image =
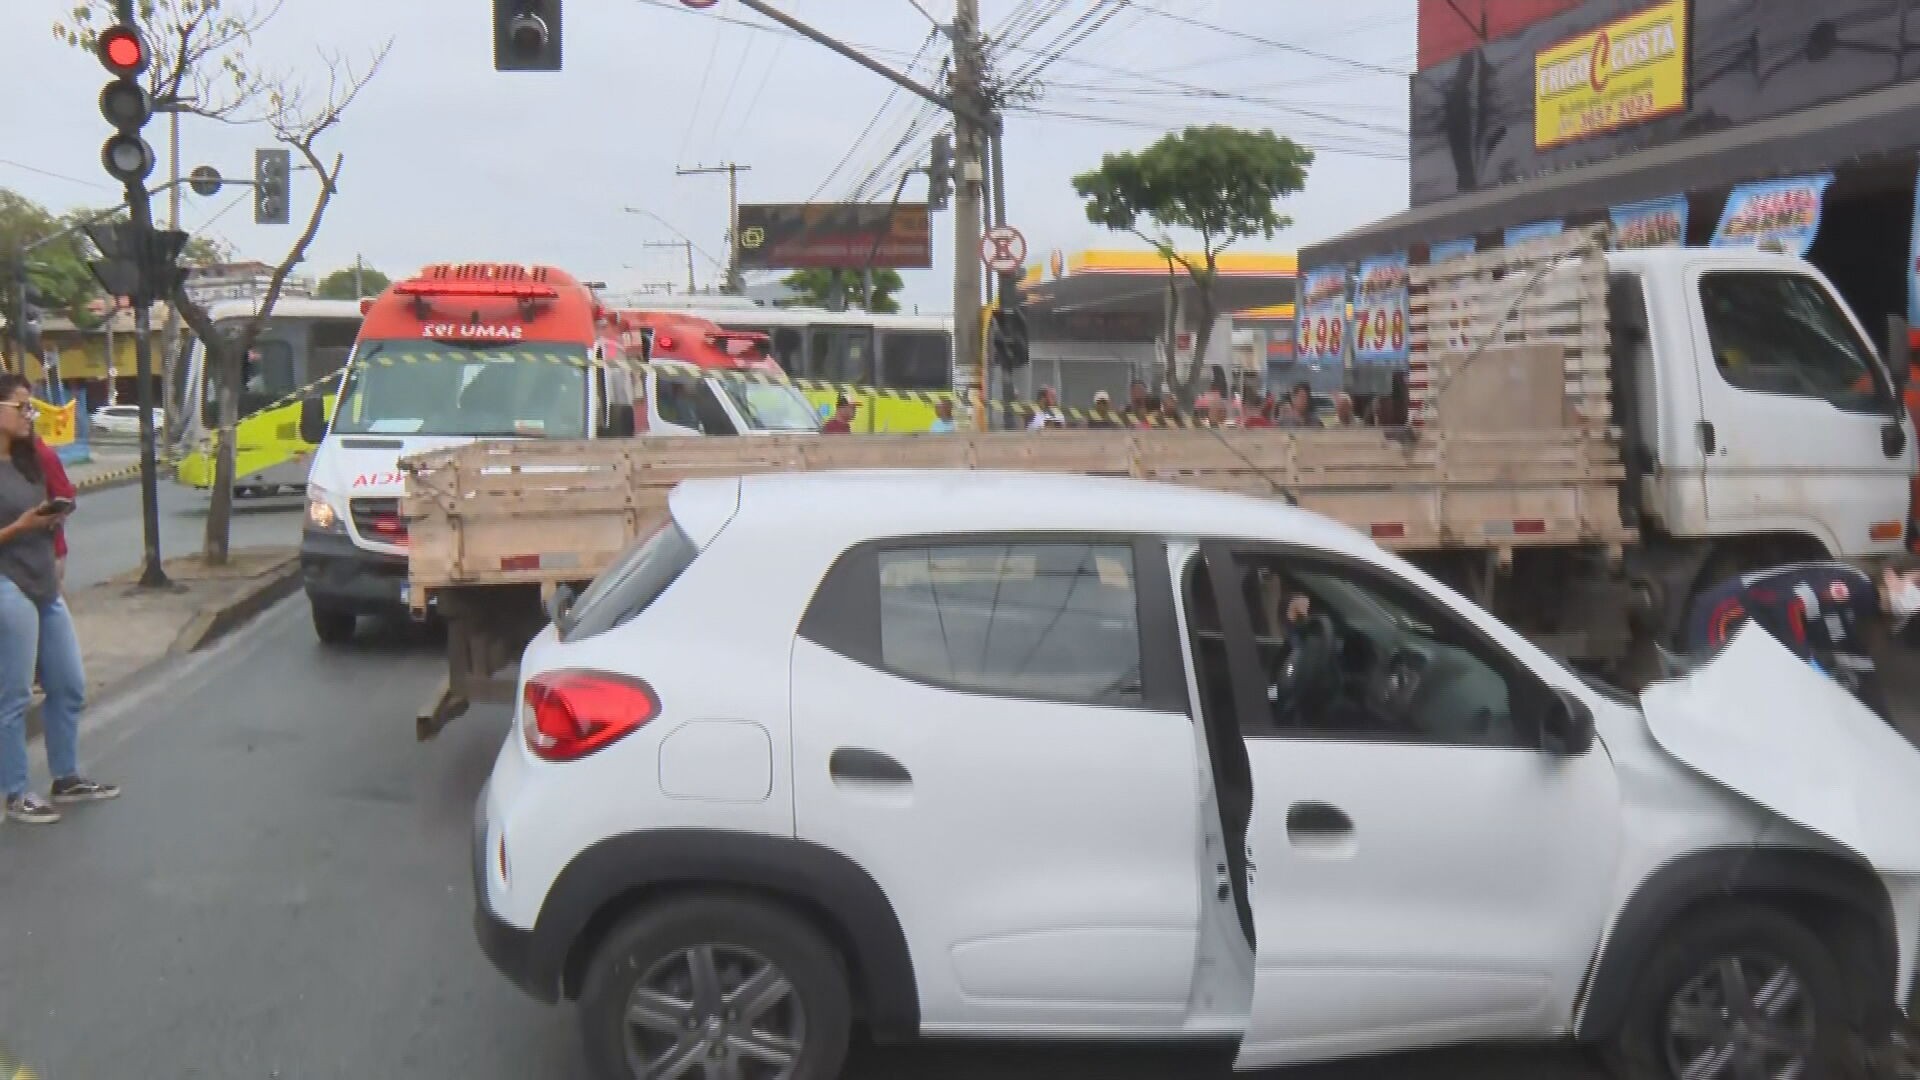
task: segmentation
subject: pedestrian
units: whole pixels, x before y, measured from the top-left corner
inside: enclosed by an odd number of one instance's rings
[[[934,408],[936,417],[929,428],[929,433],[952,433],[956,431],[956,426],[953,418],[954,406],[952,400],[944,398],[936,402]]]
[[[1123,414],[1127,423],[1133,426],[1143,426],[1154,414],[1158,407],[1145,381],[1137,378],[1130,382],[1128,404]]]
[[[821,434],[851,434],[856,410],[855,404],[842,394],[837,398],[835,409],[831,417],[821,426]]]
[[[6,816],[18,822],[41,824],[59,821],[60,812],[29,789],[25,718],[37,672],[45,697],[43,716],[52,801],[62,803],[108,799],[118,796],[119,788],[82,777],[77,766],[78,723],[85,696],[84,666],[70,614],[61,594],[53,535],[71,511],[72,501],[54,503],[36,444],[30,382],[21,375],[0,373],[0,792],[4,792]]]
[[[1251,429],[1274,427],[1271,411],[1272,404],[1264,390],[1256,386],[1249,389],[1244,402],[1242,426]]]
[[[50,499],[76,499],[77,490],[66,473],[56,450],[44,441],[35,437],[35,446]],[[57,578],[63,585],[67,548],[63,523],[53,530],[56,572]]]
[[[1178,397],[1169,390],[1162,393],[1159,399],[1159,409],[1156,422],[1146,426],[1165,427],[1183,427],[1187,426],[1184,416],[1180,408]]]
[[[1345,428],[1359,426],[1360,422],[1356,414],[1353,400],[1350,395],[1343,391],[1336,394],[1334,415],[1330,426],[1338,428]]]
[[[1038,396],[1038,406],[1028,425],[1028,431],[1034,431],[1049,428],[1064,428],[1066,424],[1065,419],[1060,411],[1058,394],[1052,386],[1041,386]]]
[[[1092,406],[1086,426],[1091,429],[1114,429],[1124,426],[1119,415],[1113,412],[1111,396],[1107,391],[1102,390],[1095,393],[1092,400]]]
[[[1313,407],[1310,386],[1304,382],[1298,382],[1291,389],[1288,400],[1281,406],[1275,418],[1275,423],[1277,427],[1295,428],[1319,426]]]

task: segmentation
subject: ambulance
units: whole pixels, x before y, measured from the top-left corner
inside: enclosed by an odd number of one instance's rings
[[[408,609],[407,574],[408,528],[399,508],[406,481],[398,463],[413,454],[487,439],[593,439],[648,434],[764,434],[818,431],[808,402],[788,385],[756,382],[753,392],[734,392],[697,372],[665,379],[652,369],[628,370],[632,355],[590,287],[558,268],[494,263],[434,264],[363,303],[364,320],[330,404],[320,396],[301,403],[300,437],[317,445],[309,472],[300,552],[303,580],[316,635],[326,644],[349,642],[361,616],[403,618]],[[645,335],[664,348],[672,335]]]
[[[621,310],[610,315],[623,358],[649,364],[644,380],[634,380],[636,431],[652,435],[747,435],[817,433],[820,421],[810,401],[791,383],[772,356],[771,340],[764,333],[726,330],[709,320],[677,311]]]

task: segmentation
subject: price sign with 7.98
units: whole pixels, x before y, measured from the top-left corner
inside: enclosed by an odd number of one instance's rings
[[[1408,268],[1405,256],[1397,253],[1363,261],[1356,274],[1354,293],[1354,352],[1357,361],[1368,363],[1402,363],[1408,358]]]

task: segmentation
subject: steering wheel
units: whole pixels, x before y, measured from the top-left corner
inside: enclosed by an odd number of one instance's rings
[[[1325,615],[1311,615],[1293,628],[1291,646],[1271,680],[1277,699],[1291,711],[1318,707],[1330,700],[1339,687],[1338,657],[1339,653],[1338,633],[1331,618]]]

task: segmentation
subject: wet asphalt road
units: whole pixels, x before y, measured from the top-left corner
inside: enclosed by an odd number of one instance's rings
[[[571,1010],[542,1007],[521,996],[490,968],[473,941],[467,847],[471,808],[507,725],[503,710],[477,711],[425,746],[414,742],[411,716],[433,687],[438,660],[433,644],[369,632],[353,651],[325,650],[314,641],[298,596],[213,650],[187,659],[150,685],[93,710],[83,741],[84,765],[128,788],[119,802],[76,808],[56,827],[0,827],[0,1044],[53,1080],[122,1078],[418,1077],[475,1080],[582,1075]],[[1182,1080],[1229,1076],[1224,1052],[928,1044],[906,1049],[857,1049],[850,1078]],[[1475,1051],[1264,1075],[1275,1078],[1379,1076],[1540,1079],[1599,1075],[1566,1054]]]

